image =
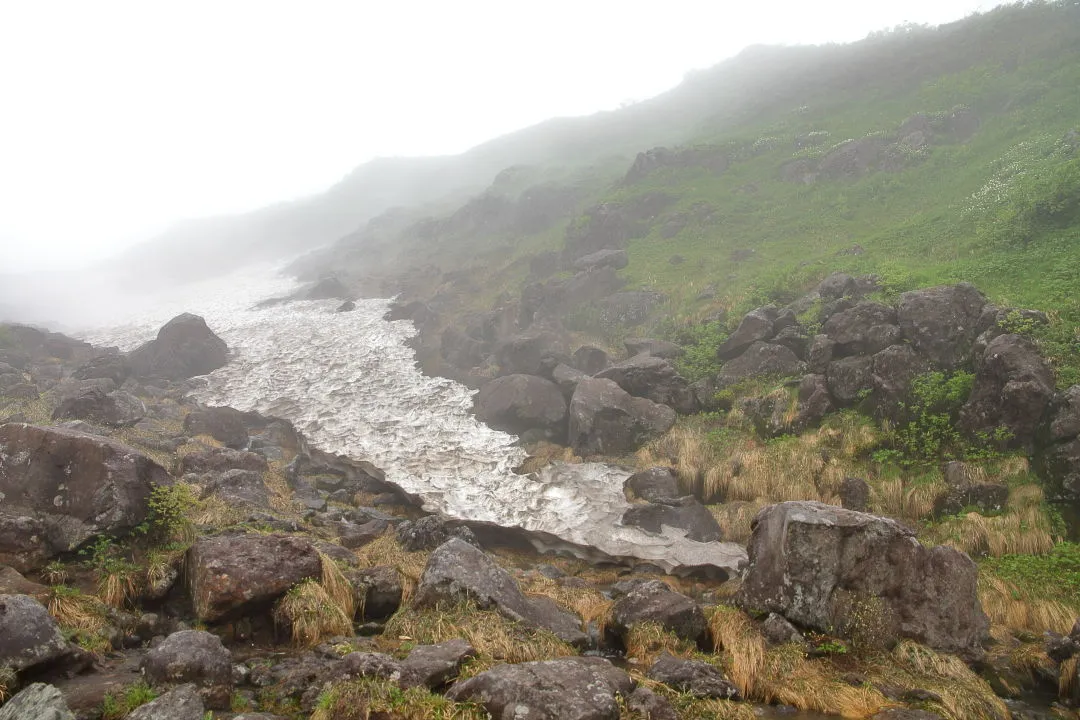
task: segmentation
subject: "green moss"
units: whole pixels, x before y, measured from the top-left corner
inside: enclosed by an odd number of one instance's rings
[[[1080,543],[1064,542],[1057,545],[1046,555],[1008,555],[998,558],[989,558],[981,562],[982,566],[998,577],[1022,588],[1033,597],[1060,601],[1075,607],[1080,606]]]

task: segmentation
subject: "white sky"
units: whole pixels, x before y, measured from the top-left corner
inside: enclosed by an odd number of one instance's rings
[[[509,0],[385,0],[379,1],[165,0],[0,0],[0,272],[75,266],[153,234],[177,219],[243,210],[320,191],[373,156],[456,153],[485,140],[554,116],[586,114],[655,95],[677,84],[688,70],[710,66],[751,44],[850,41],[903,22],[940,24],[997,4],[992,0],[721,1],[553,0],[526,3]]]

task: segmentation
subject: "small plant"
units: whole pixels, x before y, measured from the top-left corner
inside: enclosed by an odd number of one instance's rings
[[[119,693],[109,693],[103,698],[101,712],[102,720],[121,720],[137,708],[150,702],[157,698],[158,694],[142,680],[127,687]]]
[[[815,653],[821,655],[846,655],[849,651],[848,646],[842,642],[838,640],[830,638],[819,642],[814,647]]]
[[[80,555],[88,557],[86,565],[98,574],[98,591],[101,598],[110,606],[121,607],[136,595],[137,588],[136,580],[139,567],[122,557],[120,548],[111,536],[102,535],[97,537],[91,545],[80,550]]]
[[[172,485],[162,485],[154,488],[148,501],[149,515],[149,530],[157,541],[166,543],[178,541],[189,542],[194,538],[194,529],[189,516],[197,504],[197,500],[190,486],[184,483],[177,483]]]
[[[68,575],[66,567],[63,563],[58,560],[53,560],[46,565],[42,571],[42,577],[49,585],[61,585],[66,582]]]

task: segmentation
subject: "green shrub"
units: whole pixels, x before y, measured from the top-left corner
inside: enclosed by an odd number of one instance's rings
[[[990,570],[998,577],[1025,589],[1036,597],[1059,600],[1077,608],[1080,603],[1080,543],[1064,542],[1057,545],[1046,555],[1007,555],[982,561],[982,565]]]
[[[149,528],[155,539],[161,542],[169,542],[190,539],[192,528],[189,514],[196,505],[197,500],[189,485],[178,483],[172,485],[155,487],[152,492],[148,501],[149,515]]]
[[[708,323],[687,327],[674,338],[685,349],[685,354],[676,361],[676,366],[681,375],[691,382],[716,375],[722,366],[716,355],[717,348],[728,338],[727,327],[720,320]]]
[[[956,426],[958,413],[970,394],[974,381],[974,374],[962,370],[948,375],[938,370],[917,376],[913,381],[910,402],[901,405],[907,418],[891,434],[891,448],[877,451],[874,456],[877,461],[898,461],[902,464],[911,465],[934,462],[942,459],[962,457],[966,450],[966,441]]]

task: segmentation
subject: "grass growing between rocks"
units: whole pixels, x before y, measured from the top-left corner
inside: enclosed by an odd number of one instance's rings
[[[352,634],[355,609],[355,599],[353,587],[333,560],[320,553],[321,575],[319,580],[309,579],[295,585],[279,600],[274,613],[275,621],[291,628],[292,642],[299,647],[313,647],[326,638]]]
[[[396,720],[483,720],[489,716],[482,707],[473,703],[458,703],[420,687],[402,690],[390,681],[370,678],[365,678],[335,685],[321,696],[310,720],[367,720],[372,717],[390,717]]]
[[[140,681],[128,686],[118,693],[109,693],[104,696],[101,707],[101,720],[120,720],[139,707],[152,701],[158,697],[158,693],[143,681]]]
[[[4,702],[14,693],[14,689],[19,681],[16,673],[10,666],[4,665],[0,665],[0,703]]]
[[[402,602],[406,604],[414,594],[431,553],[424,551],[409,552],[402,548],[391,531],[364,546],[355,552],[361,567],[389,566],[394,568],[402,579]]]
[[[529,595],[549,598],[581,618],[582,632],[588,632],[589,625],[594,623],[598,634],[603,635],[605,628],[609,621],[614,603],[594,588],[562,584],[537,573],[523,578],[519,583],[522,591]]]
[[[577,654],[575,649],[548,631],[533,629],[507,619],[494,611],[478,609],[475,604],[468,602],[450,606],[441,605],[431,608],[404,607],[390,618],[379,641],[387,651],[405,650],[415,645],[435,644],[457,638],[465,638],[476,650],[479,656],[469,662],[463,675],[474,675],[500,663],[517,663],[558,658]]]

